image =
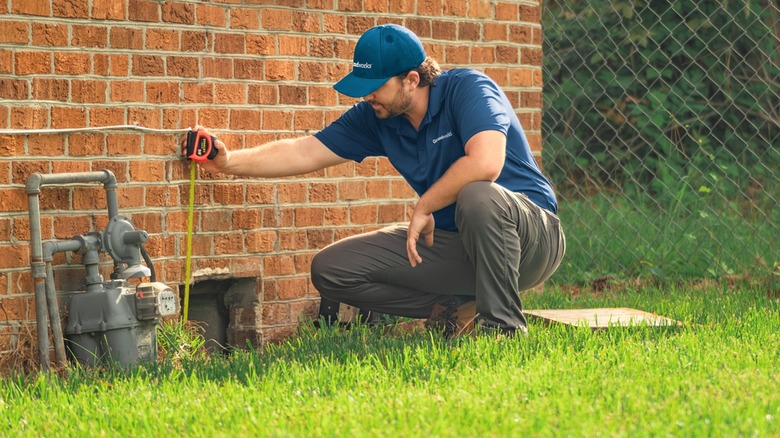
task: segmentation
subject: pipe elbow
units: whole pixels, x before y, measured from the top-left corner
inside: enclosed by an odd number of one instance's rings
[[[36,194],[40,193],[40,188],[43,183],[43,175],[37,172],[32,174],[28,177],[26,186],[26,190],[28,194]]]
[[[104,184],[103,184],[105,189],[116,189],[117,187],[117,182],[116,178],[114,174],[111,170],[105,169],[100,170],[105,173],[106,177],[105,178]]]
[[[55,242],[51,241],[47,241],[42,244],[42,258],[44,262],[48,262],[52,261],[54,253],[58,252],[58,246]]]

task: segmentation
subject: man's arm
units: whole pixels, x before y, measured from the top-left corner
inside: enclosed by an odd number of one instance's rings
[[[416,250],[417,242],[422,235],[428,247],[433,245],[433,231],[435,226],[432,213],[455,202],[459,193],[468,183],[476,181],[495,181],[499,176],[504,165],[506,149],[506,136],[500,131],[482,131],[469,139],[465,146],[466,155],[457,160],[453,164],[438,181],[431,186],[420,198],[413,211],[408,230],[407,247],[407,252],[412,268],[423,261]]]
[[[203,169],[210,172],[218,172],[241,176],[270,178],[287,176],[300,175],[349,161],[337,155],[333,152],[314,136],[305,136],[300,138],[278,140],[248,149],[229,151],[222,141],[217,141],[215,147],[220,151],[214,159],[200,164]]]

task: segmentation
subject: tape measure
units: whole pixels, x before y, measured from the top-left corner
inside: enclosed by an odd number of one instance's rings
[[[194,162],[204,162],[212,159],[217,156],[218,150],[214,145],[218,139],[210,134],[205,129],[201,128],[197,130],[191,130],[187,132],[187,137],[182,143],[181,153],[184,158],[190,161],[190,173],[187,230],[186,247],[185,276],[185,286],[182,325],[188,320],[188,316],[191,275],[192,244],[193,230],[195,184],[196,174],[196,166]]]
[[[218,149],[213,145],[217,142],[217,137],[210,135],[205,129],[201,128],[197,130],[190,130],[187,134],[186,138],[182,143],[181,153],[183,157],[189,160],[197,162],[204,162],[212,159],[218,155]]]
[[[190,173],[189,192],[187,228],[186,247],[185,276],[185,286],[183,312],[182,325],[188,320],[188,313],[189,303],[191,267],[192,246],[193,226],[195,183],[196,167],[195,163],[190,163]]]

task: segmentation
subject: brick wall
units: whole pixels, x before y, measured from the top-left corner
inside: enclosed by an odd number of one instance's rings
[[[338,95],[330,86],[350,70],[352,51],[360,33],[375,25],[390,22],[406,25],[420,36],[427,50],[445,68],[468,66],[485,71],[502,86],[517,109],[535,153],[541,149],[541,36],[539,0],[215,0],[211,1],[107,0],[0,0],[0,129],[75,128],[130,124],[162,129],[188,128],[197,122],[208,127],[233,148],[249,147],[273,139],[317,132],[355,101]],[[200,175],[195,191],[194,278],[257,278],[256,306],[236,311],[239,336],[259,344],[289,335],[301,316],[315,316],[319,299],[309,280],[309,262],[317,250],[338,239],[394,222],[406,220],[415,195],[385,159],[368,159],[360,164],[347,164],[303,177],[260,181]],[[146,247],[153,259],[159,280],[174,286],[183,284],[188,194],[188,169],[174,154],[178,138],[176,134],[117,131],[70,134],[0,135],[0,354],[12,354],[24,346],[21,333],[36,323],[30,272],[29,225],[24,185],[30,173],[74,172],[109,169],[117,175],[120,212],[151,235]],[[105,196],[101,186],[44,187],[41,195],[43,240],[63,239],[106,227]],[[58,254],[55,260],[55,277],[59,291],[77,291],[81,285],[79,256]],[[106,257],[103,275],[108,278],[111,265]]]

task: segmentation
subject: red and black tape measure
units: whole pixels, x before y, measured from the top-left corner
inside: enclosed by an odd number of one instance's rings
[[[189,131],[185,140],[182,144],[182,155],[187,159],[197,162],[204,162],[212,159],[217,156],[218,150],[215,146],[217,138],[211,135],[204,129],[200,128],[201,129]]]

